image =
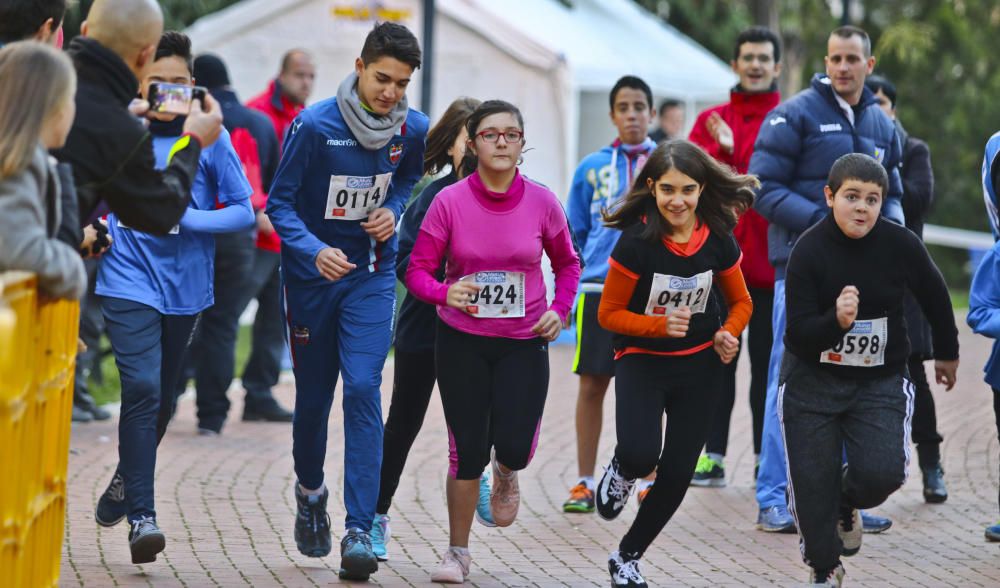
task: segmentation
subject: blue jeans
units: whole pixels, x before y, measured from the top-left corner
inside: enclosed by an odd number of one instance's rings
[[[117,470],[124,480],[128,518],[130,522],[145,516],[155,516],[154,499],[154,480],[157,446],[175,409],[174,392],[182,371],[184,355],[197,319],[197,315],[164,315],[149,306],[128,300],[106,297],[101,302],[109,338],[121,379],[121,412],[119,426],[119,464]]]
[[[756,496],[759,508],[763,509],[775,506],[787,506],[786,492],[787,482],[786,456],[781,433],[781,429],[777,407],[777,393],[781,363],[784,352],[784,336],[786,324],[785,291],[785,280],[775,280],[772,322],[773,341],[768,370],[767,389],[764,413],[764,421],[759,469],[756,484]]]
[[[383,443],[383,428],[380,388],[384,363],[390,348],[395,301],[395,275],[391,270],[372,273],[359,273],[331,284],[311,287],[285,286],[284,297],[296,385],[296,396],[293,426],[293,454],[296,476],[305,489],[318,489],[323,485],[329,415],[339,373],[343,375],[344,449],[344,495],[347,514],[346,527],[370,531],[378,496]]]

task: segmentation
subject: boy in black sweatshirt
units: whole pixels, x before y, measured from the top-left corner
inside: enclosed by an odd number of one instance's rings
[[[903,291],[911,289],[932,327],[936,381],[950,390],[955,383],[958,360],[957,332],[946,284],[918,237],[907,229],[878,218],[888,181],[884,168],[868,155],[848,154],[834,162],[824,192],[832,213],[803,234],[790,254],[786,278],[786,347],[779,384],[778,410],[788,457],[790,508],[798,526],[803,556],[812,571],[813,584],[839,586],[844,573],[839,557],[853,555],[860,549],[862,532],[858,509],[876,507],[905,482],[910,456],[909,441],[914,393],[906,368],[909,346],[903,314]]]

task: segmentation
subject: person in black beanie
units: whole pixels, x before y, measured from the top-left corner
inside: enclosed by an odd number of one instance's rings
[[[258,299],[251,355],[243,371],[242,380],[246,391],[243,420],[291,422],[292,413],[279,405],[272,395],[272,387],[278,383],[284,347],[280,302],[279,253],[260,248],[261,239],[274,231],[264,212],[268,190],[279,160],[279,146],[270,121],[266,116],[243,106],[232,88],[226,64],[216,55],[201,55],[194,60],[194,77],[220,104],[226,126],[253,190],[252,201],[257,220],[256,229],[216,235],[215,266],[215,305],[203,313],[190,356],[193,363],[197,395],[199,431],[206,436],[221,433],[230,405],[226,393],[233,379],[239,318],[252,298]]]

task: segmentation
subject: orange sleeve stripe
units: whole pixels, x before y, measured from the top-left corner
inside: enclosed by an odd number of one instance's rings
[[[692,355],[713,346],[714,342],[711,340],[702,344],[686,349],[675,351],[658,351],[650,350],[640,347],[628,347],[616,352],[615,357],[616,360],[626,355],[635,354],[642,354],[660,356],[687,356]]]
[[[735,262],[733,266],[718,273],[717,275],[721,277],[728,275],[740,269],[743,256],[741,252],[739,259]]]
[[[640,277],[640,275],[630,270],[618,262],[613,258],[609,256],[609,265],[617,270],[626,276],[634,280],[638,280]]]
[[[638,278],[620,269],[620,264],[612,262],[605,282],[598,313],[598,320],[600,325],[611,332],[638,337],[666,337],[666,317],[653,317],[628,311],[628,305],[634,292]]]
[[[735,337],[739,337],[748,323],[753,310],[753,303],[747,288],[742,271],[727,271],[719,274],[718,283],[729,308],[729,315],[723,327]],[[734,268],[739,269],[739,263]]]

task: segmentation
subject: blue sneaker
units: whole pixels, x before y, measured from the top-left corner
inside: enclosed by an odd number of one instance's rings
[[[491,490],[488,470],[484,471],[480,477],[479,492],[479,496],[476,508],[476,520],[485,527],[495,527],[497,526],[493,518],[490,506],[490,498]]]
[[[757,529],[768,532],[788,534],[793,534],[797,532],[796,526],[794,520],[785,506],[779,505],[766,508],[760,510],[756,525]]]
[[[378,563],[372,549],[371,536],[366,532],[357,528],[350,528],[341,540],[341,561],[338,575],[340,579],[360,581],[367,581],[370,575],[378,570]]]
[[[996,524],[985,528],[985,536],[989,541],[996,542],[1000,542],[1000,521]]]
[[[863,511],[862,510],[861,515],[863,531],[866,534],[878,534],[887,530],[892,526],[892,522],[890,519],[869,514]]]
[[[376,514],[373,520],[372,526],[370,534],[372,546],[372,550],[378,561],[388,561],[388,556],[386,546],[389,541],[391,536],[390,529],[390,517],[386,514]]]

